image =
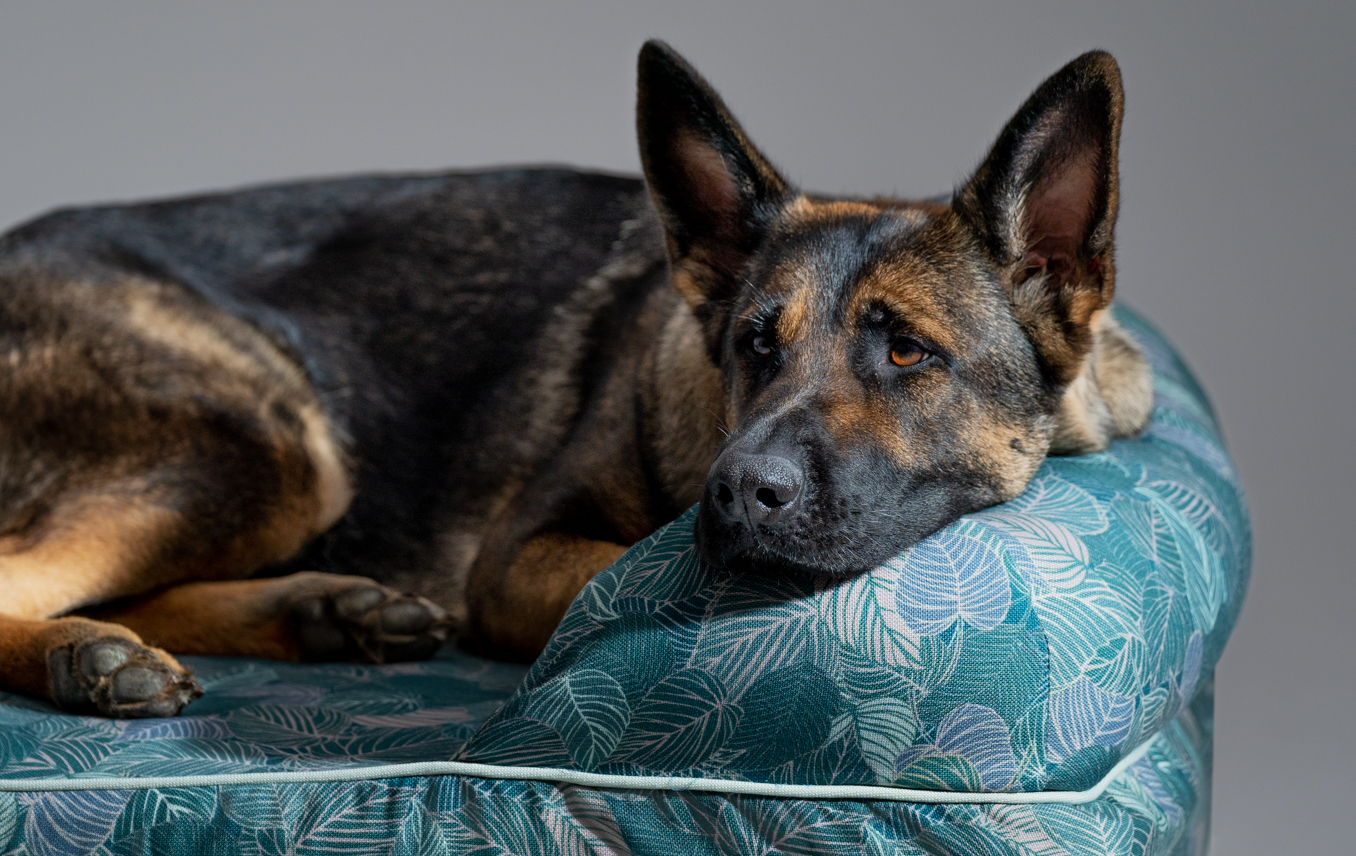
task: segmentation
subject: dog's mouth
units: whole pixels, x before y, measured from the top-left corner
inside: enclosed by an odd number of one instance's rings
[[[733,572],[843,579],[878,567],[970,509],[954,479],[888,468],[878,456],[752,454],[728,450],[713,465],[693,529],[698,552],[707,563]]]
[[[729,520],[719,509],[719,498],[703,498],[694,527],[695,544],[703,559],[714,566],[740,573],[824,577],[832,579],[847,578],[874,568],[909,545],[876,526],[868,526],[864,532],[856,526],[829,523],[813,513],[788,514],[780,517],[771,525],[751,525]]]
[[[823,563],[796,556],[787,555],[776,547],[776,539],[744,530],[733,533],[727,531],[713,532],[714,527],[709,524],[703,526],[703,516],[700,512],[694,528],[694,538],[699,552],[705,561],[716,567],[736,572],[770,576],[781,575],[810,576],[847,576],[855,572],[850,570],[835,574],[824,567]]]

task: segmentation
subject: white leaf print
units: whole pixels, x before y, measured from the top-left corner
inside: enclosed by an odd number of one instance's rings
[[[1093,535],[1105,532],[1108,526],[1107,512],[1098,501],[1084,489],[1053,473],[1042,473],[1033,480],[1022,494],[1005,504],[1004,508],[1056,524],[1073,532],[1084,535]]]
[[[611,754],[629,722],[630,710],[622,686],[607,673],[596,669],[581,669],[562,674],[532,692],[524,715],[541,720],[554,728],[562,737],[574,761],[583,769],[592,769]]]
[[[914,712],[910,706],[896,699],[882,698],[860,704],[852,712],[851,716],[857,730],[858,743],[864,758],[881,783],[889,783],[895,778],[896,760],[904,750],[911,745],[916,734],[918,725]]]
[[[1129,731],[1135,708],[1134,699],[1105,692],[1085,678],[1080,678],[1069,686],[1051,693],[1047,705],[1049,730],[1048,735],[1048,758],[1057,762],[1088,746],[1095,745],[1117,748],[1123,743]]]
[[[899,574],[895,594],[897,612],[911,630],[926,637],[946,632],[959,618],[978,630],[989,630],[1003,622],[1011,602],[1011,588],[1002,559],[991,547],[976,538],[950,530],[943,530],[887,564]]]
[[[895,590],[899,581],[898,569],[886,565],[851,579],[823,592],[817,602],[820,617],[832,633],[844,644],[861,652],[874,662],[901,668],[915,668],[919,666],[919,637],[901,618],[895,607]]]
[[[1072,530],[1059,523],[1031,516],[1000,512],[986,516],[986,521],[994,524],[1019,544],[1018,549],[1025,553],[1034,569],[1050,589],[1072,589],[1083,583],[1090,568],[1091,560],[1086,545]]]
[[[1017,771],[1016,759],[1011,746],[1011,736],[1007,725],[998,713],[990,708],[972,704],[964,704],[952,711],[937,726],[935,745],[941,754],[962,756],[978,771],[985,790],[1001,790],[1010,784]]]

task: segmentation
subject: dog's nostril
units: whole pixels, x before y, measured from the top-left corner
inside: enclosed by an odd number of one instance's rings
[[[758,489],[755,494],[757,501],[765,507],[772,509],[778,508],[786,503],[778,499],[776,491],[770,488],[764,487]]]
[[[730,524],[748,527],[773,526],[798,507],[798,498],[802,491],[803,472],[792,462],[780,456],[726,451],[718,461],[708,486],[706,497],[720,518]]]

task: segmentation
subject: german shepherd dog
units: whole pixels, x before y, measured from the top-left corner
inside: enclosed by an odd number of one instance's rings
[[[48,699],[65,710],[117,717],[173,716],[202,691],[170,653],[381,662],[429,657],[449,635],[490,657],[533,658],[581,587],[629,546],[697,502],[696,544],[707,562],[752,573],[845,576],[866,570],[964,514],[1017,496],[1047,454],[1090,452],[1143,428],[1152,395],[1145,359],[1110,316],[1123,88],[1112,57],[1085,53],[1041,85],[1005,128],[982,164],[948,202],[829,198],[798,192],[751,143],[715,91],[669,46],[650,41],[639,54],[638,135],[646,179],[553,168],[315,181],[154,203],[57,211],[0,237],[0,687]]]

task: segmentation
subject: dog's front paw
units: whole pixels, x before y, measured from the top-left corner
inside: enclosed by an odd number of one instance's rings
[[[386,663],[427,659],[436,653],[446,639],[451,625],[447,612],[426,598],[396,592],[372,582],[346,580],[343,588],[304,596],[291,605],[301,659],[305,661],[360,661]]]
[[[163,652],[122,638],[105,637],[86,640],[54,649],[47,656],[48,675],[52,698],[62,708],[72,713],[97,714],[115,718],[167,717],[177,715],[191,701],[203,695],[203,690],[189,671]]]

